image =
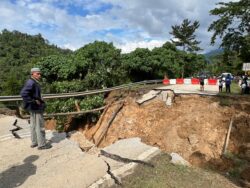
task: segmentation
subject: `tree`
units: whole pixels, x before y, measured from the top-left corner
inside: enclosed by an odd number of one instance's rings
[[[122,70],[120,50],[115,48],[112,43],[108,43],[101,41],[95,41],[95,42],[88,44],[81,48],[77,50],[74,54],[74,60],[79,67],[79,73],[81,73],[82,77],[86,82],[87,88],[92,88],[111,87],[120,84],[124,81],[125,77],[124,71]]]
[[[188,19],[184,19],[181,25],[178,25],[172,26],[172,32],[169,33],[174,36],[174,39],[170,40],[177,46],[183,47],[182,48],[183,51],[194,52],[201,50],[201,49],[198,45],[201,43],[195,39],[196,37],[196,35],[194,34],[195,30],[199,27],[199,23],[198,21],[194,21],[192,24]],[[182,69],[182,78],[184,77],[185,69],[185,65],[183,62]]]
[[[41,34],[33,36],[16,31],[9,31],[5,28],[0,34],[0,87],[1,89],[0,94],[4,95],[8,94],[13,95],[19,94],[24,81],[30,73],[29,72],[30,68],[42,58],[51,55],[63,55],[73,53],[70,51],[61,49],[56,47],[57,46],[47,44],[45,39],[43,39]]]
[[[195,40],[196,36],[194,33],[197,28],[199,27],[199,22],[195,20],[193,24],[190,23],[192,22],[187,19],[184,19],[180,27],[179,25],[172,26],[172,32],[169,33],[174,36],[176,40],[170,40],[177,46],[181,46],[183,49],[183,51],[188,51],[193,52],[201,50],[202,49],[197,46],[200,44],[200,41]]]
[[[152,79],[153,67],[152,63],[150,60],[151,53],[149,49],[145,48],[137,48],[132,52],[128,54],[124,54],[123,57],[123,65],[131,81],[139,81]]]
[[[249,60],[250,56],[249,46],[250,40],[249,41],[250,35],[250,0],[241,0],[237,2],[231,2],[227,3],[221,2],[216,5],[220,5],[220,7],[212,9],[210,12],[211,15],[220,16],[217,20],[212,22],[207,31],[212,31],[214,32],[211,39],[211,44],[214,44],[217,37],[222,38],[221,46],[227,51],[236,51],[240,55],[243,60]]]

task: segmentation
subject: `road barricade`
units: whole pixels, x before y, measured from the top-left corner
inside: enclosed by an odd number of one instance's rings
[[[192,78],[191,81],[191,83],[195,85],[196,83],[196,85],[200,84],[200,82],[198,78]]]
[[[208,79],[208,85],[216,85],[217,83],[217,79]]]
[[[188,79],[184,79],[184,84],[188,84],[187,85],[191,84],[191,79],[187,78]]]
[[[176,83],[176,79],[170,79],[170,83],[171,85],[175,85]]]
[[[163,79],[163,84],[165,85],[169,85],[170,84],[170,80],[168,79]]]
[[[177,78],[176,80],[176,84],[184,84],[184,79],[182,78]]]

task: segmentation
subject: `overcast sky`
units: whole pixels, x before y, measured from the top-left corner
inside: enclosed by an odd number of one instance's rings
[[[209,10],[215,8],[217,2],[227,2],[230,0],[0,0],[0,30],[7,29],[11,31],[15,30],[34,35],[39,33],[51,43],[63,48],[68,48],[74,50],[83,46],[96,40],[102,41],[111,42],[124,53],[132,51],[137,47],[147,47],[150,49],[161,46],[165,42],[170,40],[172,36],[169,34],[172,25],[180,25],[184,19],[188,19],[192,21],[197,20],[200,22],[200,26],[196,33],[198,40],[202,41],[200,46],[205,50],[201,53],[207,52],[218,47],[218,43],[214,46],[210,46],[211,33],[207,32],[207,28],[211,24],[215,17],[209,15]]]

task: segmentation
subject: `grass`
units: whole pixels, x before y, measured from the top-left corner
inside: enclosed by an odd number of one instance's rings
[[[244,95],[246,94],[242,95],[241,93],[241,89],[237,83],[232,83],[231,86],[231,93],[226,93],[225,88],[223,88],[223,92],[218,94],[219,104],[222,106],[231,106],[237,104],[241,103],[240,102],[240,99],[243,98],[249,98],[250,96],[250,95]]]
[[[163,153],[150,160],[155,166],[155,168],[146,167],[138,164],[138,166],[133,174],[122,179],[122,187],[129,188],[194,188],[198,187],[207,188],[223,188],[232,187],[231,182],[223,176],[219,174],[209,170],[204,170],[197,168],[193,168],[178,165],[174,165],[169,162],[170,158],[168,154]],[[120,187],[116,185],[112,188],[117,188]]]
[[[248,161],[245,160],[240,158],[236,155],[230,152],[226,152],[228,153],[224,154],[224,157],[232,160],[234,164],[234,165],[229,171],[229,173],[228,171],[230,177],[235,179],[239,179],[240,178],[240,174],[244,168],[245,168],[249,165]]]
[[[219,95],[232,95],[233,93],[233,95],[237,94],[235,95],[240,94],[241,94],[241,89],[238,84],[239,83],[232,82],[231,87],[231,93],[226,93],[226,89],[224,86],[221,94],[220,92]]]

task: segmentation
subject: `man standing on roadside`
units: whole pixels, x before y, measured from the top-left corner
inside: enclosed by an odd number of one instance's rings
[[[200,91],[204,91],[204,77],[202,75],[199,80],[200,82]]]
[[[37,146],[39,150],[52,148],[52,146],[48,144],[46,144],[45,134],[44,121],[43,114],[45,107],[45,103],[42,98],[41,95],[41,90],[40,86],[39,81],[41,77],[41,72],[39,68],[32,68],[31,71],[31,77],[25,84],[21,91],[21,95],[23,99],[24,107],[30,114],[31,132],[31,147],[33,148]]]
[[[231,93],[231,81],[232,79],[229,73],[226,77],[225,82],[226,87],[226,91],[227,93]]]

